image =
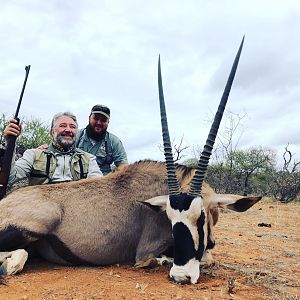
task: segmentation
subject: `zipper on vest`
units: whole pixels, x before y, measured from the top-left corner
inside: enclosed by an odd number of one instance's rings
[[[66,167],[65,169],[66,163],[66,157],[67,156],[63,155],[64,162],[63,167],[63,178],[65,179],[66,176],[65,171]]]

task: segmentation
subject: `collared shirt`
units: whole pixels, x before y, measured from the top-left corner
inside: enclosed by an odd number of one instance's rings
[[[126,152],[123,145],[121,141],[118,137],[111,133],[107,132],[104,138],[100,141],[96,141],[88,137],[85,129],[81,129],[78,133],[76,141],[76,146],[81,149],[96,156],[97,162],[104,176],[112,171],[112,163],[117,167],[121,164],[128,163]]]

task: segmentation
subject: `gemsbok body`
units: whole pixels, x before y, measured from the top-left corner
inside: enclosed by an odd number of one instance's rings
[[[169,275],[177,283],[198,282],[200,261],[208,257],[209,249],[214,248],[213,226],[218,221],[218,207],[227,207],[238,212],[245,211],[261,199],[261,197],[247,197],[236,195],[216,194],[203,180],[219,123],[214,122],[209,137],[196,169],[174,164],[168,133],[159,64],[159,87],[166,163],[149,161],[142,161],[132,164],[125,170],[115,172],[103,177],[72,182],[20,188],[5,197],[0,203],[0,265],[0,274],[13,274],[21,270],[27,258],[27,252],[19,249],[33,248],[44,258],[55,263],[67,265],[107,265],[132,262],[138,267],[147,267],[157,258],[164,254],[170,255],[175,259]],[[227,96],[223,96],[220,104],[224,109],[232,82],[242,46],[241,44],[230,78],[229,89],[227,84],[224,92]],[[220,123],[220,109],[216,117]]]

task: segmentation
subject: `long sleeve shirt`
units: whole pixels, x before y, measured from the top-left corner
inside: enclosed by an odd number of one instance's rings
[[[22,157],[16,161],[13,159],[11,170],[9,178],[9,185],[19,180],[26,178],[30,178],[34,163],[36,159],[36,149],[29,149],[24,152]],[[51,182],[57,182],[70,181],[74,180],[71,171],[71,167],[70,161],[73,153],[66,153],[55,151],[54,155],[56,159],[56,167],[52,176]],[[95,177],[103,175],[96,161],[96,157],[92,154],[88,154],[89,158],[88,170],[87,174],[87,178]]]

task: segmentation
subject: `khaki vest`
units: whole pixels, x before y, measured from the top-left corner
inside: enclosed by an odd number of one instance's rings
[[[49,151],[50,150],[35,149],[35,156],[32,169],[30,176],[29,183],[31,185],[37,185],[41,184],[50,183],[56,168],[57,159],[54,153]],[[88,177],[87,176],[89,165],[89,154],[77,148],[76,147],[75,152],[71,157],[70,162],[70,169],[73,179],[73,180],[77,180]],[[81,157],[83,171],[81,174],[80,163],[80,159]],[[48,161],[48,173],[47,170],[47,159]],[[49,156],[49,159],[46,158]]]

